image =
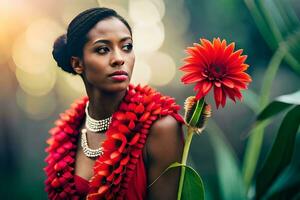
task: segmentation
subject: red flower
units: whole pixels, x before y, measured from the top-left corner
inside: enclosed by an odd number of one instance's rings
[[[205,39],[200,39],[200,44],[196,43],[195,42],[194,47],[187,48],[187,52],[190,56],[185,59],[186,64],[179,69],[187,73],[180,80],[185,84],[196,83],[194,90],[197,91],[196,99],[200,99],[206,96],[213,87],[214,89],[214,97],[217,108],[218,108],[220,104],[224,107],[226,103],[226,97],[228,97],[235,102],[236,98],[242,100],[241,89],[247,89],[248,82],[251,82],[251,78],[248,74],[244,72],[249,66],[244,63],[247,57],[246,55],[241,55],[243,50],[241,49],[234,52],[234,43],[227,45],[225,40],[221,41],[218,37],[211,42]]]

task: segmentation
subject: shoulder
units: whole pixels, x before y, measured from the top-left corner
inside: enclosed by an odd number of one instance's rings
[[[137,85],[138,86],[129,85],[128,95],[126,99],[130,102],[142,104],[141,109],[132,109],[137,113],[144,113],[142,116],[142,121],[153,118],[154,119],[153,123],[149,127],[149,134],[148,134],[144,150],[145,156],[148,158],[145,160],[152,159],[159,159],[164,157],[163,154],[170,155],[175,155],[179,154],[178,151],[183,146],[183,142],[182,129],[183,119],[178,113],[180,106],[176,103],[175,98],[165,95],[157,91],[153,88],[147,85],[143,86]],[[167,150],[164,147],[169,146]],[[127,107],[130,109],[131,104]]]
[[[160,137],[164,136],[161,134],[172,135],[178,135],[173,132],[174,131],[176,131],[181,128],[181,124],[175,118],[170,115],[168,115],[161,118],[160,118],[154,122],[150,130],[149,138],[150,137]]]
[[[146,144],[146,148],[147,154],[149,159],[159,160],[163,160],[167,161],[166,157],[167,158],[173,159],[179,155],[181,155],[181,150],[183,147],[183,136],[181,123],[176,120],[175,118],[170,115],[161,118],[155,121],[150,130],[147,140]]]

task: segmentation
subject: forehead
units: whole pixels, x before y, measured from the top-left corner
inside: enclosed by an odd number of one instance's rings
[[[126,37],[131,37],[131,36],[130,32],[125,24],[117,18],[113,17],[112,17],[110,18],[109,18],[102,20],[95,24],[95,26],[89,31],[87,35],[89,39],[89,42],[92,42],[99,39],[106,39],[110,40],[123,38]]]

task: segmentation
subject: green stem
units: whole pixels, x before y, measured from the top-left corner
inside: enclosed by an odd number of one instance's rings
[[[259,32],[260,32],[267,43],[271,48],[271,49],[275,49],[277,44],[273,35],[272,34],[271,30],[269,29],[268,25],[260,11],[256,4],[254,0],[245,0],[246,5],[248,8],[258,28]]]
[[[279,45],[282,40],[283,42],[283,38],[281,33],[274,19],[269,11],[266,7],[266,2],[261,0],[259,0],[258,3],[261,9],[263,15],[266,20],[266,24],[267,23],[276,41],[276,44]]]
[[[264,123],[259,126],[253,129],[250,134],[250,138],[248,142],[246,150],[244,163],[243,168],[243,176],[246,188],[249,188],[255,171],[260,153],[263,140],[264,129],[267,123]],[[273,56],[269,64],[264,76],[261,92],[260,99],[260,109],[263,109],[267,104],[269,100],[270,93],[273,81],[277,73],[279,67],[285,55],[286,55],[287,49],[284,43],[279,46],[279,47]]]
[[[255,0],[244,0],[246,5],[248,8],[257,26],[259,31],[269,46],[272,50],[277,49],[280,44],[280,42],[284,42],[281,33],[276,24],[272,18],[268,10],[264,7],[264,2],[260,1],[258,3],[261,9],[259,9]],[[300,73],[300,64],[299,62],[293,54],[287,51],[284,59],[296,72]],[[290,32],[291,37],[293,37],[297,35],[297,30]],[[292,17],[294,22],[294,23],[298,24],[300,22],[293,17]],[[293,42],[294,46],[300,42]],[[285,43],[286,43],[289,38],[285,38]],[[286,6],[288,6],[288,3],[285,3]],[[290,15],[293,16],[293,13],[290,13]],[[291,46],[288,43],[287,46]],[[293,10],[289,11],[292,12]]]
[[[204,97],[196,102],[196,106],[192,112],[193,112],[191,117],[190,120],[186,119],[188,126],[188,131],[184,147],[182,159],[181,164],[185,166],[186,166],[189,150],[194,132],[194,128],[196,128],[199,121],[200,119],[201,121],[202,110],[204,106]],[[182,167],[181,169],[181,173],[179,185],[177,200],[180,200],[181,198],[182,191],[183,187],[185,172],[185,167]],[[185,110],[187,111],[186,115],[188,115],[187,113],[192,111]]]
[[[182,160],[181,164],[186,165],[188,156],[189,150],[191,143],[193,135],[193,129],[190,127],[188,127],[187,139],[186,137],[183,153]],[[180,200],[181,198],[182,191],[183,187],[185,172],[185,167],[182,167],[181,169],[181,173],[179,185],[177,200]]]

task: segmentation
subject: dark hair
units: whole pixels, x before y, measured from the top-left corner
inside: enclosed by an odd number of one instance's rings
[[[132,31],[130,26],[126,20],[118,14],[115,10],[108,8],[101,7],[99,8],[92,8],[84,11],[77,15],[70,23],[67,30],[67,33],[60,36],[54,42],[52,54],[57,63],[57,65],[67,72],[74,74],[76,74],[72,67],[70,62],[71,56],[75,56],[82,57],[83,49],[84,44],[88,41],[87,34],[95,25],[97,23],[102,20],[112,17],[119,19],[128,29],[132,36]]]

